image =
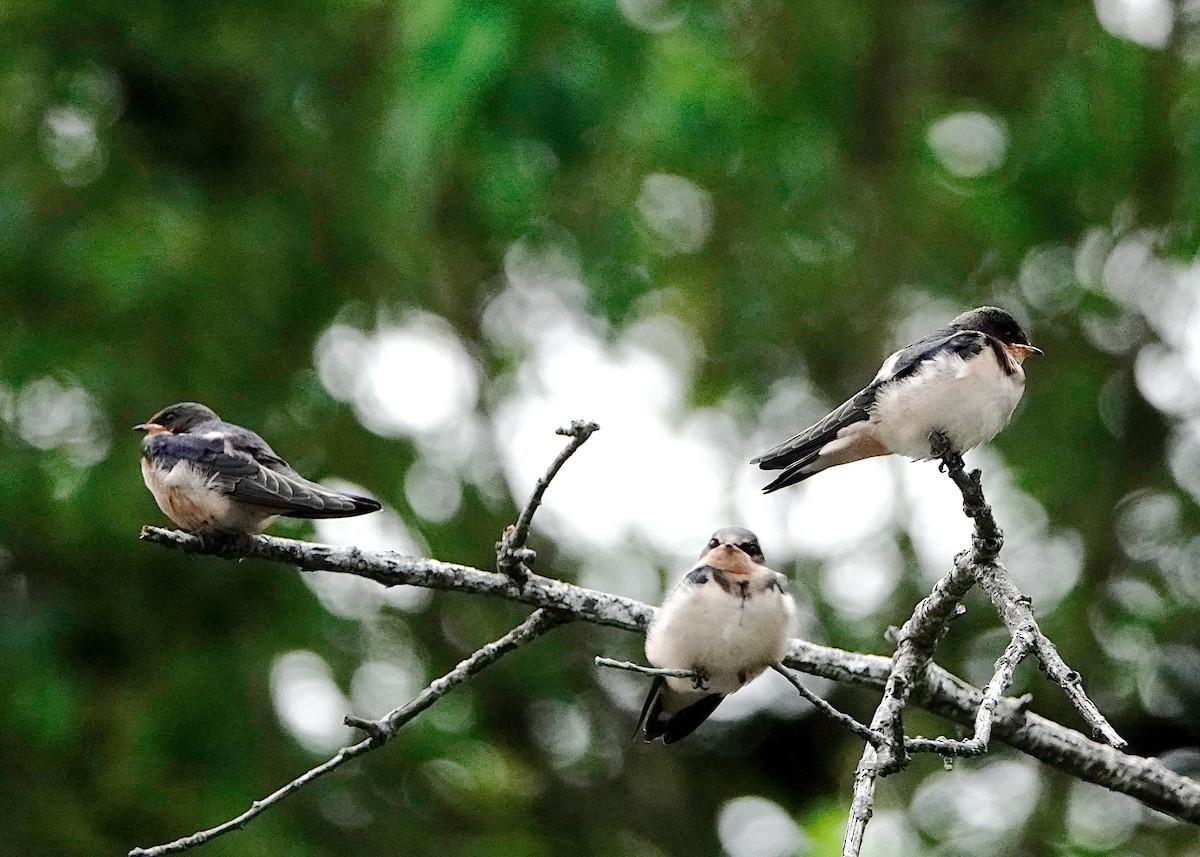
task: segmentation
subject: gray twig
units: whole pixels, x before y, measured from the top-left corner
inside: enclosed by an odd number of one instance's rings
[[[181,531],[144,527],[141,539],[187,553],[220,556],[226,560],[261,559],[310,571],[354,574],[388,586],[413,585],[444,591],[468,592],[563,611],[575,619],[640,633],[645,631],[655,609],[641,602],[531,574],[523,586],[498,573],[431,559],[264,536],[249,537],[238,553],[220,552],[207,540]],[[1024,709],[1018,700],[1003,699],[997,708],[993,724],[993,737],[1075,777],[1133,796],[1152,808],[1200,826],[1200,783],[1170,771],[1155,760],[1129,755]],[[893,659],[831,648],[794,638],[784,665],[802,672],[865,687],[880,688],[887,684]],[[972,726],[984,693],[934,664],[930,664],[909,694],[909,701],[950,721]]]
[[[959,614],[961,601],[975,581],[971,568],[956,566],[950,573],[938,581],[930,595],[921,601],[899,631],[897,647],[882,698],[872,719],[871,729],[884,737],[885,742],[878,747],[872,767],[885,776],[901,768],[907,763],[902,714],[914,686],[922,683],[925,670],[933,658],[946,626]]]
[[[1023,629],[1028,629],[1032,641],[1030,649],[1038,658],[1048,676],[1060,686],[1092,730],[1093,735],[1108,744],[1119,749],[1126,747],[1126,742],[1113,728],[1084,691],[1080,675],[1066,664],[1052,641],[1043,634],[1034,616],[1030,599],[1020,593],[1003,565],[995,563],[979,567],[979,585],[986,593],[1006,625],[1015,636]]]
[[[859,857],[867,825],[873,814],[873,801],[879,770],[875,746],[869,743],[865,748],[862,756],[855,770],[852,801],[845,835],[843,840],[842,857]]]
[[[1006,569],[997,559],[1003,536],[983,495],[979,469],[966,474],[961,456],[948,452],[943,457],[943,465],[964,496],[964,512],[976,522],[971,553],[956,558],[956,566],[968,566],[1014,638],[1019,635],[1028,636],[1033,640],[1029,649],[1036,654],[1048,675],[1059,684],[1098,738],[1118,749],[1126,746],[1126,742],[1112,727],[1084,691],[1079,674],[1067,665],[1052,642],[1042,632],[1034,616],[1030,599],[1019,591]]]
[[[790,682],[802,697],[814,705],[818,711],[852,733],[868,742],[868,745],[877,745],[883,741],[882,736],[872,731],[869,727],[837,709],[826,700],[811,691],[800,682],[799,678],[781,664],[773,664],[772,668]]]
[[[530,497],[515,523],[506,528],[500,541],[496,543],[497,567],[499,571],[519,581],[525,581],[537,554],[525,546],[533,516],[542,501],[544,493],[565,462],[578,450],[599,427],[597,423],[591,421],[575,420],[568,426],[557,429],[555,433],[571,438],[552,462],[544,475],[538,480]]]
[[[687,678],[696,681],[703,680],[703,676],[695,670],[658,668],[645,666],[631,662],[620,661],[596,655],[594,661],[597,666],[618,669],[648,675],[667,677]]]
[[[897,635],[897,648],[890,663],[883,694],[870,723],[870,731],[881,737],[882,741],[866,745],[855,773],[853,797],[842,852],[843,857],[858,857],[866,827],[873,813],[873,801],[877,777],[901,769],[908,762],[908,743],[904,737],[902,713],[915,687],[922,687],[928,680],[927,671],[946,626],[959,614],[960,602],[975,581],[970,568],[956,565],[949,574],[939,580],[931,594],[921,601]]]
[[[180,852],[206,843],[232,830],[242,828],[247,822],[287,796],[348,761],[381,746],[389,740],[406,724],[451,690],[511,651],[533,640],[551,628],[570,619],[562,613],[539,609],[518,626],[500,638],[482,647],[447,673],[433,682],[411,701],[376,720],[364,720],[350,715],[345,718],[346,724],[361,729],[369,735],[366,739],[343,748],[329,760],[313,768],[266,797],[256,801],[242,814],[218,826],[189,835],[168,843],[147,848],[133,848],[128,857],[155,857]]]
[[[974,722],[974,735],[969,739],[960,741],[943,737],[928,739],[918,737],[906,740],[906,747],[910,752],[935,753],[944,756],[978,756],[987,753],[995,711],[1012,679],[1015,669],[1034,645],[1034,630],[1028,626],[1022,626],[1013,637],[1005,651],[996,662],[993,677],[985,688]]]

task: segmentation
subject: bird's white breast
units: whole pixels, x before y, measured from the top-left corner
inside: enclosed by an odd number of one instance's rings
[[[680,585],[672,592],[658,612],[647,633],[646,654],[649,662],[661,668],[700,669],[709,676],[706,691],[727,694],[736,690],[785,656],[794,620],[794,602],[790,595],[775,588],[763,588],[776,572],[763,569],[749,576],[751,595],[747,598],[724,591],[710,572],[702,585]],[[686,692],[693,688],[689,679],[667,679],[673,689]]]
[[[929,437],[935,430],[944,433],[958,452],[962,452],[991,440],[1009,421],[1023,393],[1025,377],[1020,365],[1011,362],[1012,374],[1006,373],[992,350],[987,349],[968,361],[953,353],[939,354],[931,358],[912,376],[882,386],[871,409],[870,423],[878,440],[892,452],[920,459],[931,457]]]

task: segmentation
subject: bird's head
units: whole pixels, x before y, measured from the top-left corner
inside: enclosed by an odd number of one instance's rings
[[[167,407],[157,413],[145,423],[134,426],[134,430],[141,431],[151,434],[163,432],[182,433],[202,423],[219,419],[215,412],[204,405],[193,402],[182,402]]]
[[[748,571],[749,563],[762,566],[766,563],[757,536],[749,530],[738,527],[726,527],[715,532],[703,550],[700,559],[701,563],[731,571]]]
[[[997,307],[983,306],[964,312],[953,320],[949,326],[956,330],[972,330],[984,333],[998,341],[1006,348],[1018,364],[1031,354],[1043,354],[1042,350],[1032,345],[1028,337],[1014,317],[1006,311]]]

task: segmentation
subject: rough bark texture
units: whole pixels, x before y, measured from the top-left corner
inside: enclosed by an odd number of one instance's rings
[[[655,608],[640,602],[531,574],[523,585],[502,574],[425,558],[304,542],[268,536],[254,536],[232,547],[178,531],[147,527],[142,532],[143,540],[192,553],[215,555],[228,559],[251,558],[270,560],[308,571],[328,571],[359,575],[387,585],[417,585],[434,589],[470,592],[563,611],[574,619],[643,633]],[[1074,730],[1024,710],[1019,700],[1004,698],[997,707],[992,737],[1079,778],[1128,794],[1160,811],[1200,825],[1200,783],[1172,772],[1154,760],[1131,755],[1089,739]],[[864,686],[883,687],[891,672],[892,658],[846,651],[793,639],[785,665],[809,674]],[[984,692],[931,663],[922,679],[908,690],[909,702],[955,722],[972,726]]]

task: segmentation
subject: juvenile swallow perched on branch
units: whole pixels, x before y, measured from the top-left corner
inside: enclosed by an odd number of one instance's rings
[[[280,515],[301,518],[330,518],[354,516],[380,510],[381,504],[372,499],[333,491],[300,476],[255,432],[220,419],[210,408],[192,401],[171,405],[134,429],[147,433],[142,442],[142,474],[160,509],[180,528],[196,533],[248,534],[262,532]]]
[[[658,668],[696,671],[697,679],[656,676],[643,707],[638,725],[648,743],[660,737],[668,745],[691,734],[717,707],[723,698],[743,687],[786,655],[796,610],[784,576],[767,567],[756,536],[748,530],[730,526],[714,533],[693,569],[671,591],[648,628],[645,650],[649,662]]]
[[[1015,319],[1003,309],[983,306],[963,313],[942,328],[890,355],[869,385],[811,427],[753,460],[761,469],[784,471],[763,490],[765,494],[801,481],[830,467],[880,455],[898,454],[917,459],[932,459],[931,436],[936,432],[945,437],[954,452],[961,453],[992,439],[1009,421],[1024,391],[1025,374],[1021,363],[1031,354],[1039,354]]]

